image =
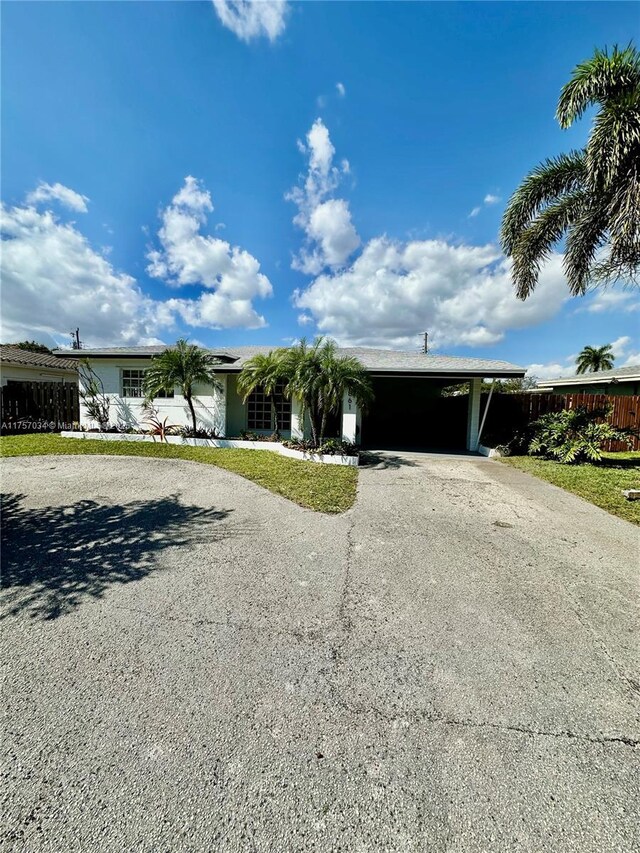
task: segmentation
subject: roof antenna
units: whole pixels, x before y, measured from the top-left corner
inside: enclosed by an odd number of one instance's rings
[[[424,354],[428,354],[428,332],[426,331],[425,330],[424,335],[423,350]]]
[[[72,350],[78,350],[82,349],[82,342],[79,335],[79,328],[76,328],[76,330],[70,333],[72,341]]]

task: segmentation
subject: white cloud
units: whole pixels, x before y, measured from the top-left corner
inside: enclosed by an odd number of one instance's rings
[[[158,233],[161,248],[149,250],[147,271],[150,275],[174,286],[200,284],[216,292],[202,294],[198,300],[170,300],[168,304],[190,324],[229,328],[240,326],[255,328],[266,324],[264,318],[255,311],[252,304],[253,298],[264,298],[272,295],[272,287],[268,278],[260,272],[259,261],[246,251],[219,238],[201,234],[200,229],[206,222],[207,214],[214,210],[210,194],[193,176],[186,176],[184,184],[161,214],[162,225]]]
[[[337,82],[336,85],[336,89],[340,97],[345,97],[346,93],[346,89],[343,83],[341,82]]]
[[[626,335],[618,338],[611,343],[612,351],[613,356],[617,359],[621,358],[625,353],[626,349],[631,341],[631,337]]]
[[[311,172],[316,172],[320,175],[326,178],[331,168],[333,156],[335,153],[335,149],[331,141],[328,130],[321,119],[317,119],[312,126],[308,133],[307,138],[309,157],[309,167]]]
[[[218,17],[223,25],[230,30],[241,40],[248,43],[253,39],[264,37],[273,42],[283,33],[286,26],[286,21],[289,10],[289,4],[283,0],[213,0],[213,4]]]
[[[473,207],[469,214],[468,213],[468,218],[474,218],[478,216],[482,211],[483,207],[495,205],[501,201],[501,197],[497,195],[491,193],[487,193],[484,198],[482,204]]]
[[[200,224],[212,207],[209,195],[196,181],[187,181],[173,200],[165,223],[167,244],[154,253],[154,267],[185,281],[205,283],[204,278],[210,274],[215,284],[195,299],[154,300],[143,292],[133,277],[115,268],[103,250],[95,249],[73,223],[64,222],[50,210],[38,210],[29,203],[12,207],[0,206],[2,301],[1,341],[31,338],[50,344],[68,344],[70,331],[79,326],[82,339],[87,345],[129,345],[161,342],[162,330],[174,332],[178,316],[188,325],[213,328],[252,327],[264,325],[264,319],[255,312],[251,300],[256,295],[270,295],[272,286],[259,272],[258,262],[246,252],[198,234]]]
[[[50,211],[41,212],[30,206],[6,207],[2,204],[0,220],[2,239],[2,324],[1,339],[5,341],[33,338],[49,342],[68,343],[68,333],[79,325],[82,338],[87,344],[96,345],[138,344],[157,340],[158,327],[172,327],[173,318],[163,305],[144,295],[132,277],[116,270],[103,254],[91,247],[88,241],[73,225],[63,223]]]
[[[589,300],[587,306],[582,306],[577,310],[585,310],[591,313],[601,313],[609,311],[617,311],[632,312],[640,309],[640,299],[638,299],[638,291],[620,286],[612,286],[605,288],[600,288],[594,291],[593,295]]]
[[[43,202],[56,201],[76,212],[86,213],[88,198],[65,186],[60,183],[51,184],[40,182],[37,188],[28,195],[26,200],[28,205],[37,205]]]
[[[564,363],[554,362],[539,364],[530,364],[527,369],[527,374],[542,379],[552,379],[572,376],[576,376],[576,365],[577,353],[566,356]],[[629,345],[633,343],[632,338],[627,335],[623,335],[611,342],[612,352],[614,356],[616,368],[640,364],[640,352],[629,352]],[[594,346],[600,346],[605,344],[598,343]]]
[[[306,144],[298,140],[298,149],[308,157],[308,169],[306,174],[301,176],[299,184],[286,195],[287,200],[293,201],[299,208],[293,222],[305,232],[307,242],[292,262],[293,268],[315,276],[327,267],[336,269],[344,265],[361,242],[352,221],[348,201],[329,197],[338,186],[343,175],[350,172],[349,162],[343,159],[339,168],[333,162],[335,151],[328,130],[319,117],[313,124],[306,137]]]
[[[181,316],[184,322],[191,326],[216,329],[237,328],[245,328],[252,329],[264,327],[266,323],[265,319],[255,311],[250,299],[235,298],[231,299],[219,292],[205,292],[196,299],[169,299],[166,304],[168,310]]]
[[[613,354],[616,360],[615,367],[623,367],[640,365],[640,351],[636,350],[629,350],[629,345],[637,346],[638,341],[633,341],[630,336],[625,335],[620,337],[613,341],[611,345]]]
[[[367,243],[358,258],[346,269],[320,275],[305,289],[294,294],[294,304],[314,320],[320,331],[333,337],[343,344],[406,347],[416,347],[421,331],[428,328],[433,346],[454,345],[479,346],[499,342],[507,330],[535,325],[554,316],[568,297],[560,255],[554,253],[542,271],[539,286],[525,303],[515,298],[509,263],[495,246],[456,245],[439,240],[418,240],[401,243],[382,235]]]
[[[531,364],[527,367],[527,376],[534,377],[542,380],[566,377],[575,376],[576,372],[575,364],[571,365],[550,362],[550,363],[539,364],[535,363]]]
[[[323,265],[336,266],[341,265],[359,245],[360,241],[352,222],[348,203],[342,199],[330,199],[320,204],[312,210],[309,220],[308,229],[309,236],[318,243],[322,261],[319,272]]]
[[[615,366],[621,367],[634,366],[640,366],[640,351],[634,351],[636,352],[629,353],[624,361]]]

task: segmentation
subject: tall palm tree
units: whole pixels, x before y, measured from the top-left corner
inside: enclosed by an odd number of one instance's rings
[[[302,418],[308,414],[314,446],[320,446],[324,441],[326,428],[329,415],[339,413],[344,393],[350,393],[359,407],[365,408],[374,397],[369,377],[361,363],[355,357],[338,357],[335,342],[318,337],[311,346],[304,339],[296,346],[284,351],[282,367],[286,382],[286,393],[299,400]]]
[[[593,105],[598,109],[585,148],[545,160],[526,177],[510,199],[502,220],[501,239],[503,250],[513,261],[513,277],[518,297],[524,299],[531,295],[537,283],[540,269],[557,243],[565,237],[564,269],[572,295],[584,294],[591,283],[609,283],[623,278],[636,281],[640,265],[640,52],[630,44],[626,49],[596,50],[593,57],[575,68],[571,78],[561,91],[556,116],[561,128],[567,129]]]
[[[317,338],[311,346],[303,338],[297,345],[282,351],[282,368],[285,381],[285,392],[289,397],[297,399],[300,407],[300,418],[304,424],[304,418],[308,417],[311,430],[313,444],[318,446],[319,430],[319,419],[318,390],[321,384],[321,372],[319,356],[319,350],[322,342],[322,338]]]
[[[280,385],[283,381],[283,349],[271,351],[267,354],[257,354],[247,361],[239,374],[237,386],[244,402],[255,390],[262,390],[269,400],[271,404],[276,434],[280,432],[280,425],[278,417],[276,394]]]
[[[600,347],[585,346],[576,359],[577,370],[577,374],[583,374],[589,372],[598,372],[604,370],[609,370],[613,368],[615,357],[612,353],[612,345],[608,344]]]
[[[193,403],[195,385],[211,385],[217,388],[214,366],[219,363],[216,358],[197,346],[188,344],[186,340],[182,339],[159,355],[152,358],[150,366],[145,373],[144,382],[144,399],[148,402],[162,392],[169,392],[178,387],[188,406],[191,414],[194,436],[197,430],[196,412]]]
[[[339,414],[345,393],[353,397],[360,408],[366,408],[373,398],[373,392],[370,379],[358,358],[345,356],[341,357],[336,354],[336,344],[332,341],[325,341],[319,351],[323,379],[320,389],[321,409],[320,432],[320,445],[324,441],[329,414]]]

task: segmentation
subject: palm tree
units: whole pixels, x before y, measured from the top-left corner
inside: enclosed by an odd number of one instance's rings
[[[546,160],[529,174],[511,197],[502,220],[501,239],[503,250],[513,261],[513,277],[518,297],[524,299],[531,295],[537,283],[540,269],[557,243],[565,237],[564,267],[571,295],[583,295],[591,283],[607,284],[625,277],[635,281],[640,267],[640,53],[633,45],[621,50],[615,46],[611,52],[596,50],[592,58],[576,67],[569,82],[562,89],[556,114],[560,127],[566,130],[592,106],[598,107],[586,147]]]
[[[189,345],[185,339],[177,340],[175,347],[169,348],[159,355],[152,358],[150,368],[145,372],[144,385],[145,402],[149,402],[161,392],[169,392],[178,387],[188,406],[191,414],[194,436],[197,430],[196,414],[193,403],[195,385],[209,385],[218,386],[213,367],[219,363],[215,357],[195,345]]]
[[[265,354],[257,354],[247,361],[239,374],[237,386],[244,402],[255,391],[260,389],[270,399],[274,420],[275,432],[279,434],[280,428],[276,400],[276,393],[283,379],[283,350],[276,350]]]
[[[609,370],[613,368],[615,357],[611,352],[612,348],[611,343],[600,347],[585,346],[576,359],[577,370],[577,374],[583,374],[589,372],[598,372],[604,370]]]
[[[365,408],[374,397],[369,377],[361,363],[355,357],[341,357],[337,355],[335,342],[318,337],[310,347],[304,339],[294,347],[283,352],[282,368],[286,381],[285,393],[299,400],[302,418],[308,414],[314,446],[320,446],[324,441],[328,416],[339,412],[344,394],[349,392],[359,407]]]

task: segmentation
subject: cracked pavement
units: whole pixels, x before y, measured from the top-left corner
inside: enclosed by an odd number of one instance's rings
[[[638,532],[634,527],[554,487],[492,460],[386,453],[386,466],[362,469],[356,506],[343,516],[329,517],[304,510],[228,472],[190,462],[112,457],[45,457],[4,460],[2,672],[3,676],[2,849],[26,851],[460,851],[636,851],[639,847]]]

